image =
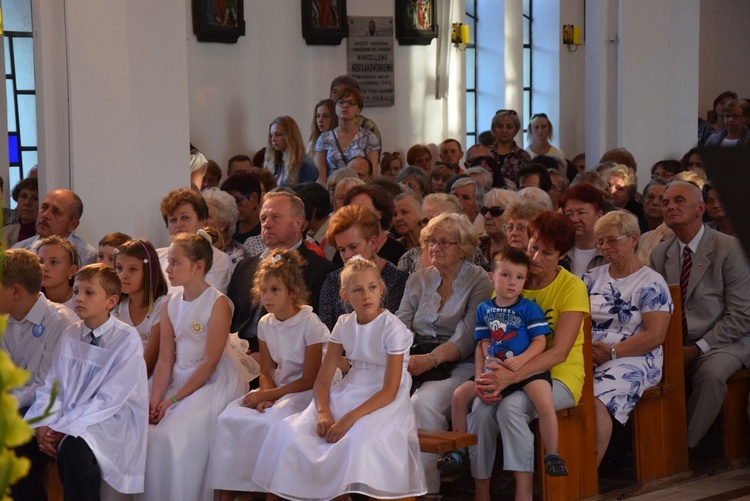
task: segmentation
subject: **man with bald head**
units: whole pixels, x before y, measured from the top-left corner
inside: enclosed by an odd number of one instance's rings
[[[40,204],[35,227],[37,234],[14,245],[13,248],[22,248],[36,252],[39,240],[54,235],[68,240],[76,246],[82,266],[96,262],[97,250],[92,246],[74,234],[74,230],[79,226],[83,210],[83,204],[79,196],[72,191],[65,189],[59,189],[48,192]]]
[[[664,191],[662,207],[665,224],[675,233],[674,237],[657,245],[651,255],[651,266],[671,284],[680,284],[683,309],[683,351],[686,373],[690,375],[687,415],[688,421],[688,446],[692,449],[696,447],[718,415],[727,391],[726,380],[743,367],[750,365],[750,304],[746,297],[750,287],[750,268],[738,240],[709,228],[702,223],[705,206],[700,189],[694,184],[682,181],[673,181]]]

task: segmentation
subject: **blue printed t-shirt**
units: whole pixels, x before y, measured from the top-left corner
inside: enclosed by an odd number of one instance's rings
[[[477,308],[475,335],[475,340],[491,339],[491,344],[488,350],[488,355],[504,359],[509,356],[516,356],[526,351],[534,337],[547,335],[551,332],[550,328],[540,307],[532,301],[522,297],[514,305],[507,307],[500,307],[495,304],[493,298],[480,304]]]

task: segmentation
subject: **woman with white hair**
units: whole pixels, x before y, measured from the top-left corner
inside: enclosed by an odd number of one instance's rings
[[[221,238],[215,243],[215,247],[224,252],[231,258],[233,266],[246,257],[244,247],[238,242],[232,239],[235,232],[236,224],[238,216],[238,209],[237,204],[234,198],[226,192],[214,187],[203,190],[201,193],[208,207],[209,216],[207,222],[208,226],[215,229],[219,234]]]
[[[432,265],[414,273],[409,277],[397,316],[414,334],[415,346],[409,359],[408,370],[418,387],[412,396],[418,427],[422,429],[448,430],[447,416],[454,390],[474,374],[474,335],[477,305],[491,297],[492,285],[485,270],[471,263],[477,244],[477,236],[465,216],[454,214],[439,214],[422,229],[420,240]],[[440,486],[440,478],[437,467],[438,454],[422,454],[429,493],[438,494]]]

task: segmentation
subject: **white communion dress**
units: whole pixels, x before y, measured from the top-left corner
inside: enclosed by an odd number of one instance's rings
[[[145,489],[136,499],[160,501],[169,500],[194,501],[213,500],[213,490],[209,480],[209,466],[211,439],[217,417],[227,404],[246,392],[251,375],[235,355],[228,339],[226,349],[213,373],[201,388],[179,402],[170,406],[162,420],[156,425],[149,426]],[[170,298],[167,307],[175,335],[175,362],[166,396],[172,395],[184,385],[203,360],[209,320],[216,300],[223,295],[216,289],[209,286],[199,297],[191,301],[184,301],[182,290]]]
[[[250,492],[256,492],[264,490],[251,481],[262,443],[271,426],[282,419],[305,409],[314,397],[311,390],[285,395],[262,413],[256,410],[245,407],[242,403],[244,396],[232,402],[220,415],[216,426],[212,448],[212,484],[215,489]],[[297,314],[281,322],[272,314],[266,314],[258,323],[258,339],[266,343],[270,356],[278,366],[272,373],[272,379],[278,388],[302,377],[307,346],[328,342],[329,330],[313,312],[311,306],[303,306]]]
[[[407,371],[409,349],[414,336],[397,317],[386,310],[368,324],[358,325],[355,312],[341,316],[331,335],[331,342],[342,344],[352,363],[352,368],[343,380],[330,389],[330,408],[333,418],[337,420],[366,401],[383,387],[386,362],[389,354],[404,354],[400,385],[393,402],[359,419],[337,443],[328,443],[315,432],[318,416],[314,400],[303,412],[284,419],[271,428],[262,446],[253,481],[268,491],[287,499],[298,500],[329,499],[345,493],[359,493],[373,497],[389,499],[421,495],[426,492],[425,478],[420,458],[415,415],[409,396],[411,378]]]

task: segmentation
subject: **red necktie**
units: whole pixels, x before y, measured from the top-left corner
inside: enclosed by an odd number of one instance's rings
[[[682,257],[682,262],[680,278],[680,287],[682,306],[682,317],[683,339],[683,345],[686,342],[688,334],[688,329],[686,315],[686,299],[689,281],[692,265],[691,251],[689,247],[685,246]]]

